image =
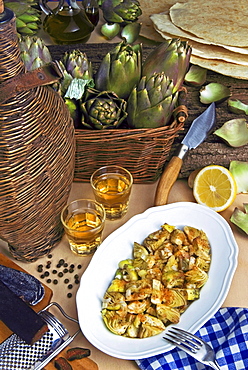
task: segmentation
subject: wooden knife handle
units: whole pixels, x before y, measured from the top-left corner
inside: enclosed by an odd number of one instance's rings
[[[156,206],[163,205],[167,203],[168,196],[171,189],[178,177],[178,175],[182,166],[182,159],[177,156],[173,156],[169,162],[167,166],[163,172],[157,186],[155,197],[154,205]]]

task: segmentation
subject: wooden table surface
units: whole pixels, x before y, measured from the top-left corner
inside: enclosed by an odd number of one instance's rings
[[[245,234],[240,232],[235,226],[230,224],[239,247],[239,251],[238,266],[236,271],[228,294],[223,306],[231,306],[248,307],[248,298],[247,293],[244,287],[248,285],[248,251],[247,246],[248,238]],[[148,208],[153,206],[154,196],[157,183],[147,185],[139,184],[134,185],[131,197],[129,210],[126,216],[121,220],[112,222],[108,220],[104,233],[104,238],[134,215],[141,213]],[[89,343],[83,334],[79,334],[73,342],[71,346],[78,346],[91,349],[91,354],[90,358],[98,364],[100,370],[108,370],[112,369],[127,370],[137,370],[139,366],[133,361],[125,360],[114,358],[103,353]],[[70,316],[77,318],[77,311],[75,297],[78,285],[73,283],[73,279],[71,279],[73,287],[70,291],[72,295],[71,299],[67,297],[68,291],[68,287],[64,282],[64,278],[60,278],[57,285],[50,283],[49,286],[53,292],[53,301],[58,302]],[[75,270],[80,276],[87,267],[90,261],[91,257],[77,257],[69,250],[68,243],[64,237],[59,245],[52,251],[52,268],[54,268],[61,257],[70,264],[75,264]],[[186,181],[182,180],[178,180],[173,187],[168,199],[168,203],[184,201],[194,201],[191,190],[188,186]],[[47,281],[41,278],[42,274],[37,271],[38,265],[42,265],[45,267],[49,257],[44,257],[33,263],[26,263],[15,261],[18,265],[38,278],[45,283]],[[73,186],[70,196],[71,200],[81,197],[92,197],[92,193],[89,184],[76,182]],[[242,204],[248,202],[248,194],[239,194],[232,206],[220,214],[228,221],[235,206],[242,207]],[[6,256],[10,257],[6,242],[0,241],[0,252]],[[69,331],[73,333],[76,329],[74,324],[69,324],[66,320],[65,324]],[[77,270],[78,264],[82,264],[82,269]],[[85,302],[87,305],[87,296]]]

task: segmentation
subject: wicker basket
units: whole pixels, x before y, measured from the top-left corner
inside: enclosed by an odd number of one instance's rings
[[[60,212],[67,202],[73,179],[75,156],[75,146],[74,129],[72,120],[62,98],[50,87],[39,86],[30,90],[19,92],[13,97],[0,104],[0,237],[8,243],[11,253],[16,259],[31,262],[48,253],[59,241],[64,233],[60,219]],[[23,70],[23,65],[20,60],[17,37],[15,33],[15,19],[0,28],[0,82],[6,80],[19,73]]]
[[[183,128],[184,121],[176,120],[170,125],[154,129],[120,129],[95,131],[87,130],[76,130],[75,134],[76,140],[76,151],[75,164],[74,181],[88,182],[91,175],[97,168],[109,164],[115,164],[123,167],[127,169],[132,173],[135,183],[147,183],[154,182],[159,178],[172,146],[174,139],[179,131]],[[186,111],[186,107],[181,107],[182,111]]]

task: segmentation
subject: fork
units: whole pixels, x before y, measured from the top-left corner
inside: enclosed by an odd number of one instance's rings
[[[201,339],[194,335],[188,332],[176,327],[171,327],[165,334],[163,338],[184,351],[190,355],[203,364],[211,367],[216,370],[221,370],[216,360],[215,354],[211,346]]]

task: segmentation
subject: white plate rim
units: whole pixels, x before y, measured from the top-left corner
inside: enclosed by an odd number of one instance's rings
[[[226,264],[222,272],[221,281],[218,281],[219,286],[217,292],[214,292],[215,299],[202,311],[201,318],[196,315],[196,319],[191,320],[191,312],[195,305],[199,309],[199,301],[195,301],[186,311],[182,316],[180,323],[175,325],[194,333],[201,328],[218,310],[222,305],[227,295],[237,266],[238,254],[238,247],[230,226],[228,223],[221,215],[207,207],[191,202],[178,202],[161,206],[151,207],[144,212],[134,216],[123,225],[113,232],[105,239],[100,247],[95,253],[88,267],[82,276],[76,298],[76,302],[79,322],[82,332],[91,344],[103,352],[111,356],[123,359],[134,360],[150,357],[170,350],[174,347],[162,338],[162,334],[150,338],[140,339],[135,339],[125,338],[112,334],[105,326],[102,321],[100,311],[101,310],[100,301],[105,291],[98,292],[98,297],[91,286],[97,283],[97,274],[95,277],[95,270],[104,260],[104,255],[108,255],[109,252],[116,252],[112,249],[112,244],[128,231],[135,229],[136,225],[142,222],[150,222],[157,217],[162,218],[159,226],[165,222],[171,223],[178,227],[183,226],[181,220],[185,213],[189,220],[186,225],[198,227],[202,219],[214,224],[218,232],[222,233],[223,238],[226,242],[225,246],[217,246],[222,250],[213,250],[212,263],[209,274],[210,278],[214,276],[217,268],[217,254],[221,253],[221,265]],[[106,270],[109,276],[106,282],[106,289],[114,275],[118,263],[121,259],[129,258],[125,250],[120,259],[115,256],[115,262],[106,266]],[[201,291],[201,298],[206,303],[206,296],[209,294],[210,284],[208,281]],[[95,316],[92,307],[92,303],[99,305]],[[178,220],[177,224],[170,222],[175,216]],[[209,225],[199,227],[205,231],[211,226]],[[125,240],[125,243],[131,244],[131,240]],[[215,246],[215,240],[209,242]],[[146,229],[144,235],[144,236],[149,235]],[[95,318],[97,323],[91,325]],[[148,231],[155,231],[155,228]],[[135,241],[142,242],[142,240],[136,240]]]

